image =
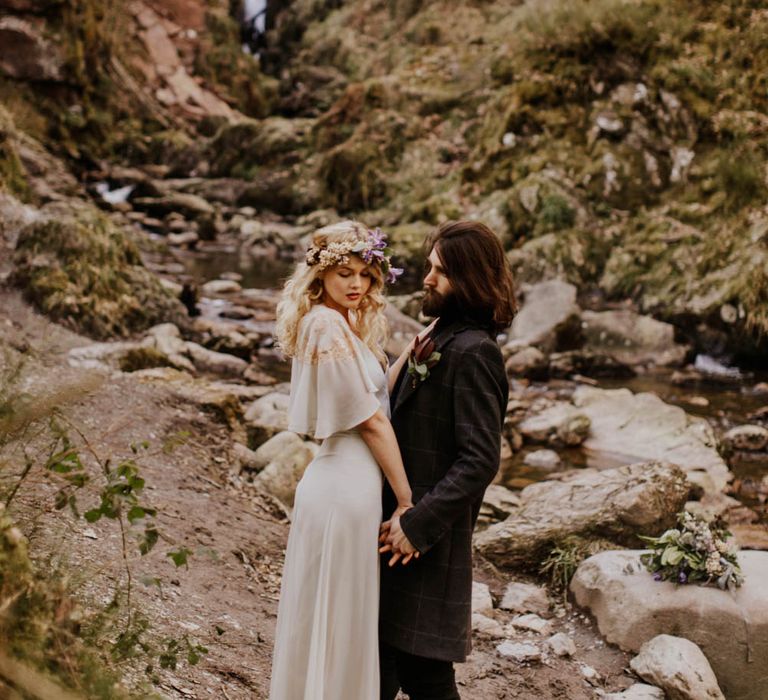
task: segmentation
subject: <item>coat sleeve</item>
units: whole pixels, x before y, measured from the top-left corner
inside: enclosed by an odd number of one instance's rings
[[[464,351],[456,361],[457,367],[454,383],[453,402],[457,456],[443,478],[409,510],[401,516],[401,527],[411,543],[422,553],[427,552],[450,529],[457,518],[482,496],[498,471],[500,455],[501,433],[508,394],[508,384],[499,348],[495,342],[489,338],[477,346]]]
[[[316,311],[302,319],[297,345],[297,351],[292,363],[291,390],[288,414],[289,430],[323,439],[335,433],[351,429],[371,417],[381,406],[376,394],[377,389],[368,372],[362,353],[361,343],[339,314],[331,311]]]

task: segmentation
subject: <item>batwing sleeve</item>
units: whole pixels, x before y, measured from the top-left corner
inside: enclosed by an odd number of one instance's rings
[[[361,344],[340,314],[330,309],[312,311],[302,319],[298,337],[297,350],[292,362],[291,388],[288,418],[289,430],[323,439],[335,433],[352,429],[372,416],[381,406],[376,394],[377,389],[368,372]]]

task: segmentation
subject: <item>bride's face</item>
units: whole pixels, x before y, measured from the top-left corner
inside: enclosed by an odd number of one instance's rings
[[[373,276],[369,265],[365,264],[360,258],[350,254],[348,263],[334,266],[328,269],[323,276],[323,285],[324,289],[323,300],[325,304],[345,314],[349,310],[354,310],[358,308],[363,298],[369,291],[373,281]]]

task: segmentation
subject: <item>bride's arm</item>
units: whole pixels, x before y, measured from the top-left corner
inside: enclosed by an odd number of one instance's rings
[[[397,499],[398,509],[412,507],[412,491],[405,473],[401,455],[391,423],[380,408],[375,414],[356,427],[362,438],[368,446],[390,485]]]

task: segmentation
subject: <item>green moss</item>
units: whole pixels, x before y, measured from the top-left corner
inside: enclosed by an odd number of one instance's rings
[[[576,213],[565,198],[556,194],[551,194],[542,198],[540,210],[538,216],[538,221],[545,230],[558,230],[571,227],[575,222]]]
[[[62,213],[56,218],[30,224],[20,233],[14,257],[15,268],[13,281],[23,289],[26,297],[52,318],[98,339],[127,335],[164,321],[183,322],[184,314],[180,303],[168,294],[157,279],[141,262],[138,250],[125,234],[102,215],[94,210],[81,209]]]
[[[24,201],[28,201],[32,198],[26,172],[19,158],[16,146],[14,142],[15,128],[11,115],[0,105],[0,188],[5,190]]]
[[[209,82],[214,91],[228,93],[229,99],[241,111],[247,115],[262,118],[269,114],[272,102],[276,96],[277,86],[275,80],[264,75],[261,71],[257,59],[243,52],[240,42],[240,29],[238,23],[224,12],[209,10],[206,14],[206,31],[202,36],[195,58],[195,72]]]
[[[152,347],[139,347],[128,350],[120,359],[119,366],[121,371],[126,372],[131,372],[158,367],[172,366],[167,356],[163,353]]]

